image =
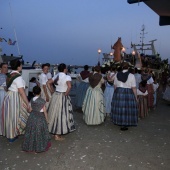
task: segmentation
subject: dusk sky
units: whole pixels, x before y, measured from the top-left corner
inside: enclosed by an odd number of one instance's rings
[[[118,37],[122,37],[122,44],[126,49],[126,53],[130,53],[133,51],[130,47],[131,42],[136,43],[140,43],[140,34],[142,25],[144,24],[146,29],[147,34],[145,36],[144,42],[147,43],[151,40],[158,39],[155,43],[156,51],[160,54],[163,59],[169,58],[170,63],[170,26],[159,26],[159,16],[147,6],[143,3],[129,5],[126,0],[0,0],[0,29],[0,36],[8,40],[10,38],[14,41],[16,38],[14,32],[15,27],[20,54],[23,55],[25,61],[32,62],[35,60],[39,63],[43,63],[47,62],[54,64],[63,62],[67,64],[82,65],[88,64],[93,65],[97,65],[98,55],[97,51],[99,47],[103,53],[111,53],[111,46],[117,41]],[[0,42],[0,46],[3,50],[1,54],[6,54],[8,55],[13,54],[17,56],[19,55],[18,51],[17,44],[13,46],[9,45],[5,42]],[[103,57],[101,53],[100,58]]]

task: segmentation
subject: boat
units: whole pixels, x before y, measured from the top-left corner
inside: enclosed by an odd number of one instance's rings
[[[145,68],[147,67],[156,72],[159,73],[166,69],[169,69],[168,59],[166,59],[162,60],[160,54],[157,53],[155,48],[155,44],[154,44],[157,40],[158,39],[151,40],[147,43],[144,43],[145,34],[147,34],[145,31],[145,27],[146,26],[142,25],[141,33],[141,42],[139,43],[132,43],[131,41],[131,47],[133,50],[131,54],[126,54],[125,52],[125,48],[123,47],[121,51],[121,57],[120,61],[114,61],[114,58],[113,53],[107,54],[109,53],[103,53],[103,62],[102,67],[105,68],[107,68],[111,66],[116,67],[120,66],[121,63],[125,61],[129,62],[131,66],[131,67],[135,67],[140,69]],[[104,69],[106,70],[108,69]]]

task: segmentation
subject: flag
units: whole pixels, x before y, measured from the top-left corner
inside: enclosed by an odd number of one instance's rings
[[[3,42],[3,39],[6,43],[8,41],[4,38],[1,38],[0,36],[0,42]]]
[[[8,41],[4,38],[2,39],[6,42]]]
[[[8,44],[11,45],[15,45],[16,41],[12,42],[12,41],[9,37]]]
[[[9,46],[10,45],[12,44],[12,40],[10,38],[8,41]]]
[[[15,45],[16,41],[15,41],[10,45]]]

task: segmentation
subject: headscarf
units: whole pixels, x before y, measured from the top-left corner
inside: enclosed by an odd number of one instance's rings
[[[15,72],[11,74],[10,73],[8,74],[7,75],[6,83],[7,89],[11,86],[12,83],[17,77],[22,76],[18,73]]]
[[[127,71],[128,72],[118,72],[117,75],[117,79],[122,82],[125,83],[127,81],[128,77],[129,74],[131,74]]]
[[[80,73],[82,79],[84,80],[89,77],[90,72],[87,70],[85,70]]]
[[[93,73],[95,74],[91,73],[89,77],[89,83],[92,88],[95,88],[99,83],[102,78],[102,75],[98,73]]]

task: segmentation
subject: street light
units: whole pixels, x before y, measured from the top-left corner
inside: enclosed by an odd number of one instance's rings
[[[135,51],[132,51],[132,55],[135,55]]]
[[[113,56],[113,52],[110,52],[110,56]]]
[[[98,58],[98,64],[100,67],[100,57],[101,49],[98,49],[98,55],[99,53]]]

